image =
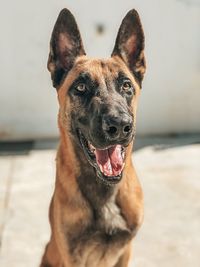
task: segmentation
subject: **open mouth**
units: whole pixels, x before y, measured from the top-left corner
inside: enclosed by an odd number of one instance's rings
[[[86,156],[90,164],[96,169],[97,175],[100,179],[109,184],[111,184],[116,183],[120,181],[122,176],[122,172],[125,164],[125,147],[119,144],[114,145],[104,149],[98,149],[93,146],[84,136],[81,132],[82,131],[78,131],[78,134],[81,145]]]

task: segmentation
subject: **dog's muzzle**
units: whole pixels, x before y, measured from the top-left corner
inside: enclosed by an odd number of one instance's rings
[[[80,129],[77,130],[78,135],[83,151],[89,162],[96,170],[97,176],[102,180],[108,184],[116,183],[120,181],[122,176],[122,172],[124,168],[125,164],[126,148],[132,140],[134,135],[133,125],[132,118],[127,115],[120,118],[116,117],[104,116],[102,118],[102,132],[105,137],[106,142],[100,146],[98,143],[98,147],[84,136]]]

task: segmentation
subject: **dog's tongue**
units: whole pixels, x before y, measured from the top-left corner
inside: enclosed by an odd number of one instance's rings
[[[117,145],[108,149],[102,150],[95,149],[96,160],[100,168],[101,172],[106,176],[117,176],[121,173],[124,166],[124,165],[121,152],[121,145]]]

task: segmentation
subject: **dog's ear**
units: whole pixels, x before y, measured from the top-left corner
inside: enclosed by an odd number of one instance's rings
[[[74,17],[68,9],[63,9],[60,13],[55,24],[52,34],[50,44],[50,50],[48,62],[47,66],[49,71],[51,72],[51,76],[54,87],[58,88],[62,81],[64,77],[72,67],[77,56],[85,55],[85,54],[79,30]]]
[[[121,57],[126,64],[135,76],[140,84],[141,86],[141,84],[146,67],[144,53],[144,34],[141,22],[138,14],[136,10],[135,11],[134,9],[129,11],[123,20],[119,29],[119,30],[113,52],[112,51],[112,56],[117,56]]]

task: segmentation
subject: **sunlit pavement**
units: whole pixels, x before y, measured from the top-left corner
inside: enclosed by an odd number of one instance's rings
[[[144,191],[145,199],[145,214],[144,223],[133,244],[134,261],[131,266],[136,267],[200,267],[200,150],[199,137],[159,139],[150,138],[138,139],[133,156],[133,160]],[[14,151],[16,144],[1,151],[0,160],[0,236],[1,240],[0,255],[0,267],[37,267],[49,236],[48,208],[54,185],[55,167],[56,142],[41,142],[39,143],[25,145],[20,151],[20,146]]]

